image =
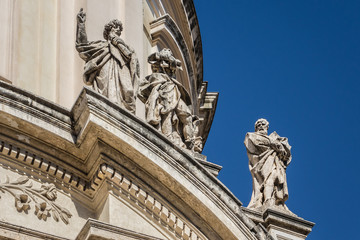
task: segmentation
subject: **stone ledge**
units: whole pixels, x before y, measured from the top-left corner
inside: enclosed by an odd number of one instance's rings
[[[196,225],[209,224],[204,231],[214,231],[230,240],[237,236],[245,235],[254,240],[254,223],[245,216],[240,207],[241,203],[215,176],[209,172],[189,153],[171,143],[165,136],[143,121],[102,96],[87,88],[83,90],[71,111],[8,84],[0,82],[0,123],[1,135],[7,142],[6,158],[11,158],[22,164],[26,163],[15,159],[20,155],[22,150],[33,153],[32,160],[28,163],[34,167],[39,166],[38,171],[47,175],[47,170],[52,171],[51,164],[45,169],[46,163],[56,163],[58,167],[54,174],[64,170],[60,177],[73,186],[66,190],[81,194],[82,180],[89,182],[96,172],[101,163],[101,153],[106,154],[115,165],[125,165],[132,170],[141,169],[143,175],[135,175],[150,183],[160,195],[167,196],[177,209],[190,208],[195,213],[187,216],[192,221],[198,218]],[[230,225],[222,225],[225,219]],[[87,201],[88,197],[84,196],[82,200]]]
[[[84,240],[107,239],[119,239],[134,240],[138,239],[149,240],[161,240],[161,239],[153,237],[126,229],[120,228],[116,226],[102,222],[89,218],[84,226],[76,238],[76,240]]]
[[[12,82],[6,78],[0,75],[0,80],[5,82],[11,84]]]
[[[217,177],[219,173],[222,168],[222,166],[209,162],[201,160],[198,160],[201,165],[216,177]]]
[[[271,209],[267,209],[263,214],[265,226],[273,225],[277,226],[296,232],[304,235],[308,235],[311,231],[315,224],[315,223],[305,220],[299,217],[292,216],[288,214],[284,213]]]
[[[266,227],[268,231],[275,230],[279,232],[283,232],[287,234],[292,235],[298,237],[294,239],[305,239],[307,235],[311,232],[313,227],[314,227],[315,223],[308,221],[296,216],[295,214],[293,215],[287,213],[272,209],[267,209],[263,212],[261,212],[243,207],[242,208],[243,210],[249,218],[251,218],[255,223],[262,224]]]
[[[19,239],[36,240],[40,239],[55,240],[66,240],[66,238],[63,238],[31,229],[16,225],[1,221],[0,222],[0,238],[1,240],[3,236],[6,239]]]

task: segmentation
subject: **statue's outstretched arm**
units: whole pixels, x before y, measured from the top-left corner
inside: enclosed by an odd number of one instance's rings
[[[83,8],[82,7],[77,15],[77,27],[76,42],[79,43],[85,43],[89,42],[87,40],[86,28],[85,30],[86,13],[84,11],[83,13]]]

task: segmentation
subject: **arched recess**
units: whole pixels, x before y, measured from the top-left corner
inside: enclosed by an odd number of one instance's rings
[[[150,8],[155,17],[158,18],[166,13],[165,12],[165,11],[163,6],[161,2],[162,1],[156,0],[146,0],[148,4],[148,5]]]
[[[189,51],[187,47],[183,36],[177,25],[171,17],[167,14],[163,16],[150,23],[150,33],[152,40],[152,45],[156,46],[160,49],[165,48],[170,48],[172,51],[175,57],[181,61],[183,65],[183,71],[178,71],[177,76],[177,80],[182,83],[185,88],[188,92],[191,98],[187,103],[192,105],[193,114],[197,114],[198,110],[197,101],[197,93],[195,83],[194,75],[194,71],[191,62]]]
[[[175,1],[171,0],[158,0],[166,13],[170,15],[177,24],[180,30],[183,34],[186,45],[188,46],[193,68],[194,68],[194,79],[196,80],[195,85],[198,92],[202,86],[203,76],[203,63],[202,48],[200,32],[199,25],[197,17],[193,0],[179,0]]]

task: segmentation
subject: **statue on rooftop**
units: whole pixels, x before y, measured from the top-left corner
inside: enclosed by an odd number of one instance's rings
[[[286,137],[281,137],[275,132],[268,135],[269,122],[265,119],[261,118],[255,122],[255,132],[247,133],[245,139],[244,143],[246,147],[249,160],[249,166],[253,181],[253,190],[251,200],[248,207],[249,208],[260,210],[264,210],[269,207],[289,211],[284,202],[288,199],[288,191],[286,179],[286,169],[291,160],[291,148]]]
[[[148,57],[148,61],[151,65],[153,73],[145,78],[143,82],[140,83],[138,96],[140,100],[145,103],[146,117],[146,121],[164,134],[174,143],[179,146],[198,152],[202,152],[202,138],[198,134],[198,126],[200,122],[196,116],[192,115],[191,106],[189,102],[190,96],[182,84],[175,79],[175,74],[178,69],[182,70],[180,61],[174,57],[170,49],[163,48],[160,52],[153,53]]]
[[[104,28],[103,35],[105,40],[92,41],[88,42],[85,27],[86,15],[81,8],[77,16],[77,26],[76,49],[79,53],[80,57],[85,61],[84,73],[83,75],[85,84],[91,85],[95,91],[109,98],[109,100],[118,104],[129,111],[135,114],[135,102],[136,96],[134,90],[134,85],[140,76],[139,63],[134,50],[123,41],[120,37],[123,27],[121,21],[115,19],[106,24]]]

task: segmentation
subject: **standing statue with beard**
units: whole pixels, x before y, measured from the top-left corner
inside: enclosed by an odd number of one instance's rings
[[[83,76],[85,84],[91,85],[95,91],[109,98],[109,100],[118,104],[129,111],[135,114],[135,100],[134,85],[138,80],[140,72],[139,67],[139,63],[134,50],[123,41],[120,37],[123,28],[122,24],[119,20],[115,19],[105,25],[103,35],[105,40],[94,41],[90,42],[87,40],[87,36],[85,28],[86,15],[81,8],[77,16],[77,28],[76,49],[79,53],[80,57],[85,61],[84,74]]]
[[[249,166],[253,181],[253,193],[248,208],[260,210],[264,210],[269,207],[281,210],[289,211],[284,202],[288,199],[288,189],[286,179],[286,169],[291,160],[291,148],[286,137],[281,137],[275,132],[268,135],[269,122],[265,119],[258,119],[255,124],[255,132],[247,133],[244,142],[246,147],[249,160]]]

